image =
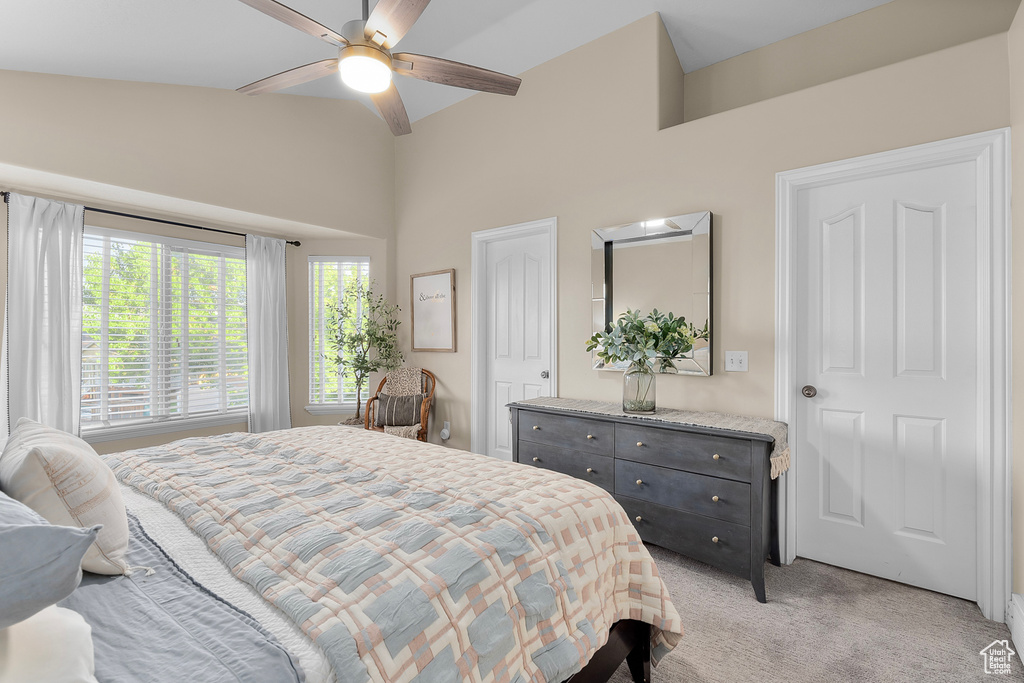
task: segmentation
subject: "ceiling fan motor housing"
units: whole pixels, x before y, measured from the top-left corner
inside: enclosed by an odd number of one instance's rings
[[[374,45],[360,44],[351,44],[340,49],[339,54],[339,61],[349,57],[357,57],[355,56],[368,57],[383,62],[390,68],[392,68],[392,58],[389,52]]]
[[[381,52],[388,52],[368,38],[365,34],[366,21],[357,19],[345,23],[340,32],[343,37],[352,45],[365,45],[380,49]]]

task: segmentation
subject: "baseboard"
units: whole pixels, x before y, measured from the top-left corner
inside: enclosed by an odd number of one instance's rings
[[[1013,593],[1010,603],[1008,606],[1006,622],[1010,630],[1012,639],[1015,647],[1018,652],[1024,652],[1024,615],[1024,595]]]

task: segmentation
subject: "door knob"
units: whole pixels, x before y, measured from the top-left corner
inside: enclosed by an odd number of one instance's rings
[[[541,378],[544,379],[548,379],[550,375],[549,371],[545,370],[540,373]]]
[[[804,397],[808,398],[812,398],[816,396],[817,392],[816,388],[811,385],[807,385],[802,388],[801,392]]]

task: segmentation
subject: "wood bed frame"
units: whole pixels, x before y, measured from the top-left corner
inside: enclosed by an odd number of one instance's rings
[[[634,683],[650,683],[651,653],[651,626],[644,622],[633,620],[621,620],[612,626],[607,643],[597,651],[585,667],[568,679],[565,683],[606,683],[625,659]]]

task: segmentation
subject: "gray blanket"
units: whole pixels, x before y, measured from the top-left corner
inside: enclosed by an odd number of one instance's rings
[[[103,576],[86,572],[79,588],[59,605],[80,613],[92,627],[97,680],[101,683],[229,683],[233,681],[248,683],[303,683],[305,677],[298,663],[271,634],[267,632],[251,617],[209,592],[179,568],[145,532],[135,517],[129,513],[130,545],[126,559],[131,567],[151,567],[156,571],[151,575],[139,568],[130,576]]]

